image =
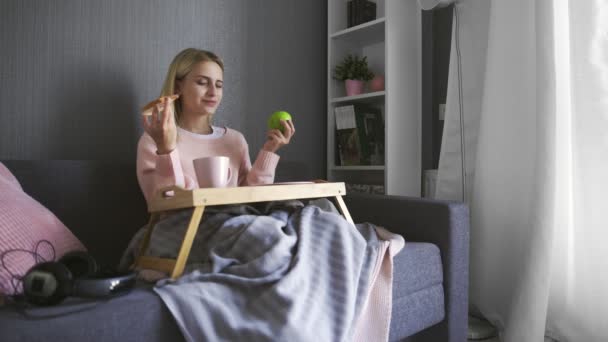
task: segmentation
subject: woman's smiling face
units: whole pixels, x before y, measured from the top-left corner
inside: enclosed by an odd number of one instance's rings
[[[181,106],[183,113],[205,115],[214,114],[221,101],[223,93],[223,72],[221,68],[217,63],[210,61],[204,61],[196,64],[190,72],[182,79],[176,82],[177,88],[177,92],[180,96]]]

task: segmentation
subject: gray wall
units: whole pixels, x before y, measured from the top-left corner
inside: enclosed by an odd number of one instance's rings
[[[297,131],[292,144],[280,151],[282,165],[296,172],[279,174],[281,179],[320,178],[325,176],[326,40],[326,2],[322,0],[181,0],[177,1],[123,0],[1,0],[0,8],[0,159],[58,159],[135,160],[137,141],[142,132],[138,108],[158,95],[168,66],[175,54],[188,46],[216,51],[225,61],[225,88],[224,99],[216,115],[216,124],[229,126],[243,132],[250,145],[251,157],[255,157],[265,138],[266,119],[272,111],[282,109],[293,113]]]

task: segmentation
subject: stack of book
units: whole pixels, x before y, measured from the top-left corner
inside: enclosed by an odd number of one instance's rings
[[[355,105],[339,106],[334,109],[336,121],[336,165],[341,166],[370,165],[384,165],[384,122],[381,109],[365,105],[357,104]]]
[[[349,0],[347,3],[347,26],[350,27],[358,25],[376,19],[376,3],[371,1],[365,0]]]

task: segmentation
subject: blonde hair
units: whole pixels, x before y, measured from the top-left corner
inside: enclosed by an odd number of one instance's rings
[[[209,61],[214,62],[219,65],[223,73],[224,70],[224,65],[222,60],[214,53],[209,51],[192,48],[188,48],[178,53],[174,58],[169,67],[160,95],[163,96],[173,95],[175,92],[175,87],[176,81],[181,80],[200,62]],[[178,120],[182,112],[181,103],[181,99],[176,100],[178,101],[173,102],[175,119]],[[211,115],[209,119],[211,121]]]

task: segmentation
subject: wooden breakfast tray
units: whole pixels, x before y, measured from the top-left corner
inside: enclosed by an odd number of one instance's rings
[[[309,182],[278,183],[267,185],[224,188],[203,188],[188,190],[177,187],[171,187],[161,190],[156,197],[149,203],[148,210],[151,214],[147,229],[134,266],[135,268],[152,269],[168,272],[173,280],[182,274],[201,220],[205,206],[248,203],[285,200],[334,197],[336,201],[337,207],[347,221],[354,223],[342,198],[346,194],[344,182],[336,182],[314,181]],[[177,259],[160,258],[143,255],[148,246],[153,228],[160,218],[163,212],[177,209],[192,208],[193,206],[194,210],[179,251]]]

